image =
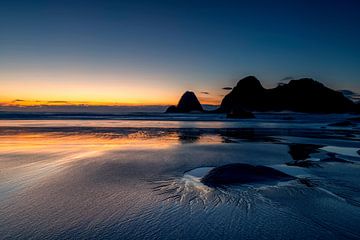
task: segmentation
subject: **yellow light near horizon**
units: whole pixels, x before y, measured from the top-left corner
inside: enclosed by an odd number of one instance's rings
[[[89,72],[45,72],[22,72],[18,73],[12,72],[0,72],[0,79],[2,83],[0,99],[3,105],[16,105],[20,106],[43,105],[78,105],[82,104],[91,105],[160,105],[176,104],[179,93],[172,84],[164,84],[165,79],[157,76],[150,77],[139,74],[125,74]]]
[[[64,105],[98,105],[102,106],[113,105],[117,106],[121,105],[172,105],[177,103],[184,91],[189,90],[196,90],[197,86],[192,82],[189,84],[184,84],[183,77],[172,73],[164,73],[144,72],[133,70],[123,71],[111,69],[101,69],[98,67],[84,69],[74,64],[74,68],[70,69],[62,69],[58,68],[54,69],[26,68],[0,69],[0,81],[1,85],[0,100],[0,106],[11,106]],[[219,104],[221,99],[219,95],[207,96],[197,95],[202,104]],[[219,94],[216,89],[212,89],[212,93]]]

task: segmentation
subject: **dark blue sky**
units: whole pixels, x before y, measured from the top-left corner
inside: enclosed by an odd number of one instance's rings
[[[0,63],[2,72],[38,70],[60,69],[64,71],[77,69],[100,69],[104,71],[130,72],[151,75],[165,74],[167,78],[156,83],[159,85],[164,84],[179,91],[189,88],[199,91],[209,90],[214,92],[224,86],[231,86],[240,78],[248,74],[255,75],[267,86],[272,86],[285,77],[314,77],[333,87],[360,90],[360,1],[89,1],[33,1],[2,0],[0,6]],[[0,76],[0,81],[6,82],[5,76]],[[137,86],[143,82],[138,80],[133,82]],[[28,81],[22,77],[19,81]],[[106,79],[99,80],[106,84]]]

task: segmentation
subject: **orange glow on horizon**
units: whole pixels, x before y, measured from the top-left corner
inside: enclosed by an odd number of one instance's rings
[[[160,105],[158,106],[166,105],[170,105],[174,103],[154,101],[153,103],[151,100],[143,99],[145,100],[132,100],[134,99],[127,100],[123,100],[119,102],[114,102],[98,101],[100,102],[92,101],[68,101],[54,100],[50,101],[34,100],[24,100],[16,99],[11,101],[7,100],[0,100],[0,106],[7,107],[25,107],[48,106],[151,106]]]
[[[22,107],[37,106],[130,106],[169,105],[177,105],[182,93],[197,86],[186,87],[179,76],[168,76],[168,75],[126,72],[116,72],[93,70],[88,69],[83,71],[75,70],[68,71],[60,70],[44,70],[0,71],[0,80],[2,84],[2,90],[0,94],[0,106]],[[201,104],[219,104],[221,99],[208,97],[204,98],[198,95]]]
[[[163,106],[176,105],[179,99],[178,100],[175,96],[172,100],[168,101],[152,101],[148,99],[140,99],[136,100],[132,99],[127,100],[125,99],[118,102],[94,101],[71,101],[53,100],[49,101],[37,100],[29,100],[17,99],[13,100],[3,99],[5,100],[0,99],[0,106],[7,107],[25,107],[48,106],[105,106],[115,106],[113,107],[120,106]],[[200,104],[218,105],[220,100],[214,99],[216,100],[208,100],[210,99],[205,100],[199,97]]]

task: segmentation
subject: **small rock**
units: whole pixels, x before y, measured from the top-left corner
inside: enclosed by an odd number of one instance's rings
[[[178,113],[177,107],[173,105],[171,106],[169,106],[165,112],[168,113]]]
[[[213,187],[228,185],[240,184],[255,183],[273,181],[288,181],[296,178],[292,176],[272,168],[264,166],[255,166],[248,164],[235,163],[237,164],[230,164],[214,168],[206,175],[202,178],[201,182],[208,186]]]

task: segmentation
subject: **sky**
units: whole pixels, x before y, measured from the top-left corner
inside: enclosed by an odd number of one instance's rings
[[[184,91],[193,90],[202,102],[208,104],[219,104],[222,98],[229,91],[222,88],[234,86],[239,79],[248,75],[254,75],[267,87],[275,87],[282,79],[311,77],[335,89],[348,89],[360,93],[360,1],[353,0],[329,1],[304,0],[282,1],[240,1],[170,1],[124,1],[60,0],[56,1],[36,0],[27,1],[11,0],[2,0],[0,6],[0,105],[7,105],[95,105],[160,105],[175,104]]]

